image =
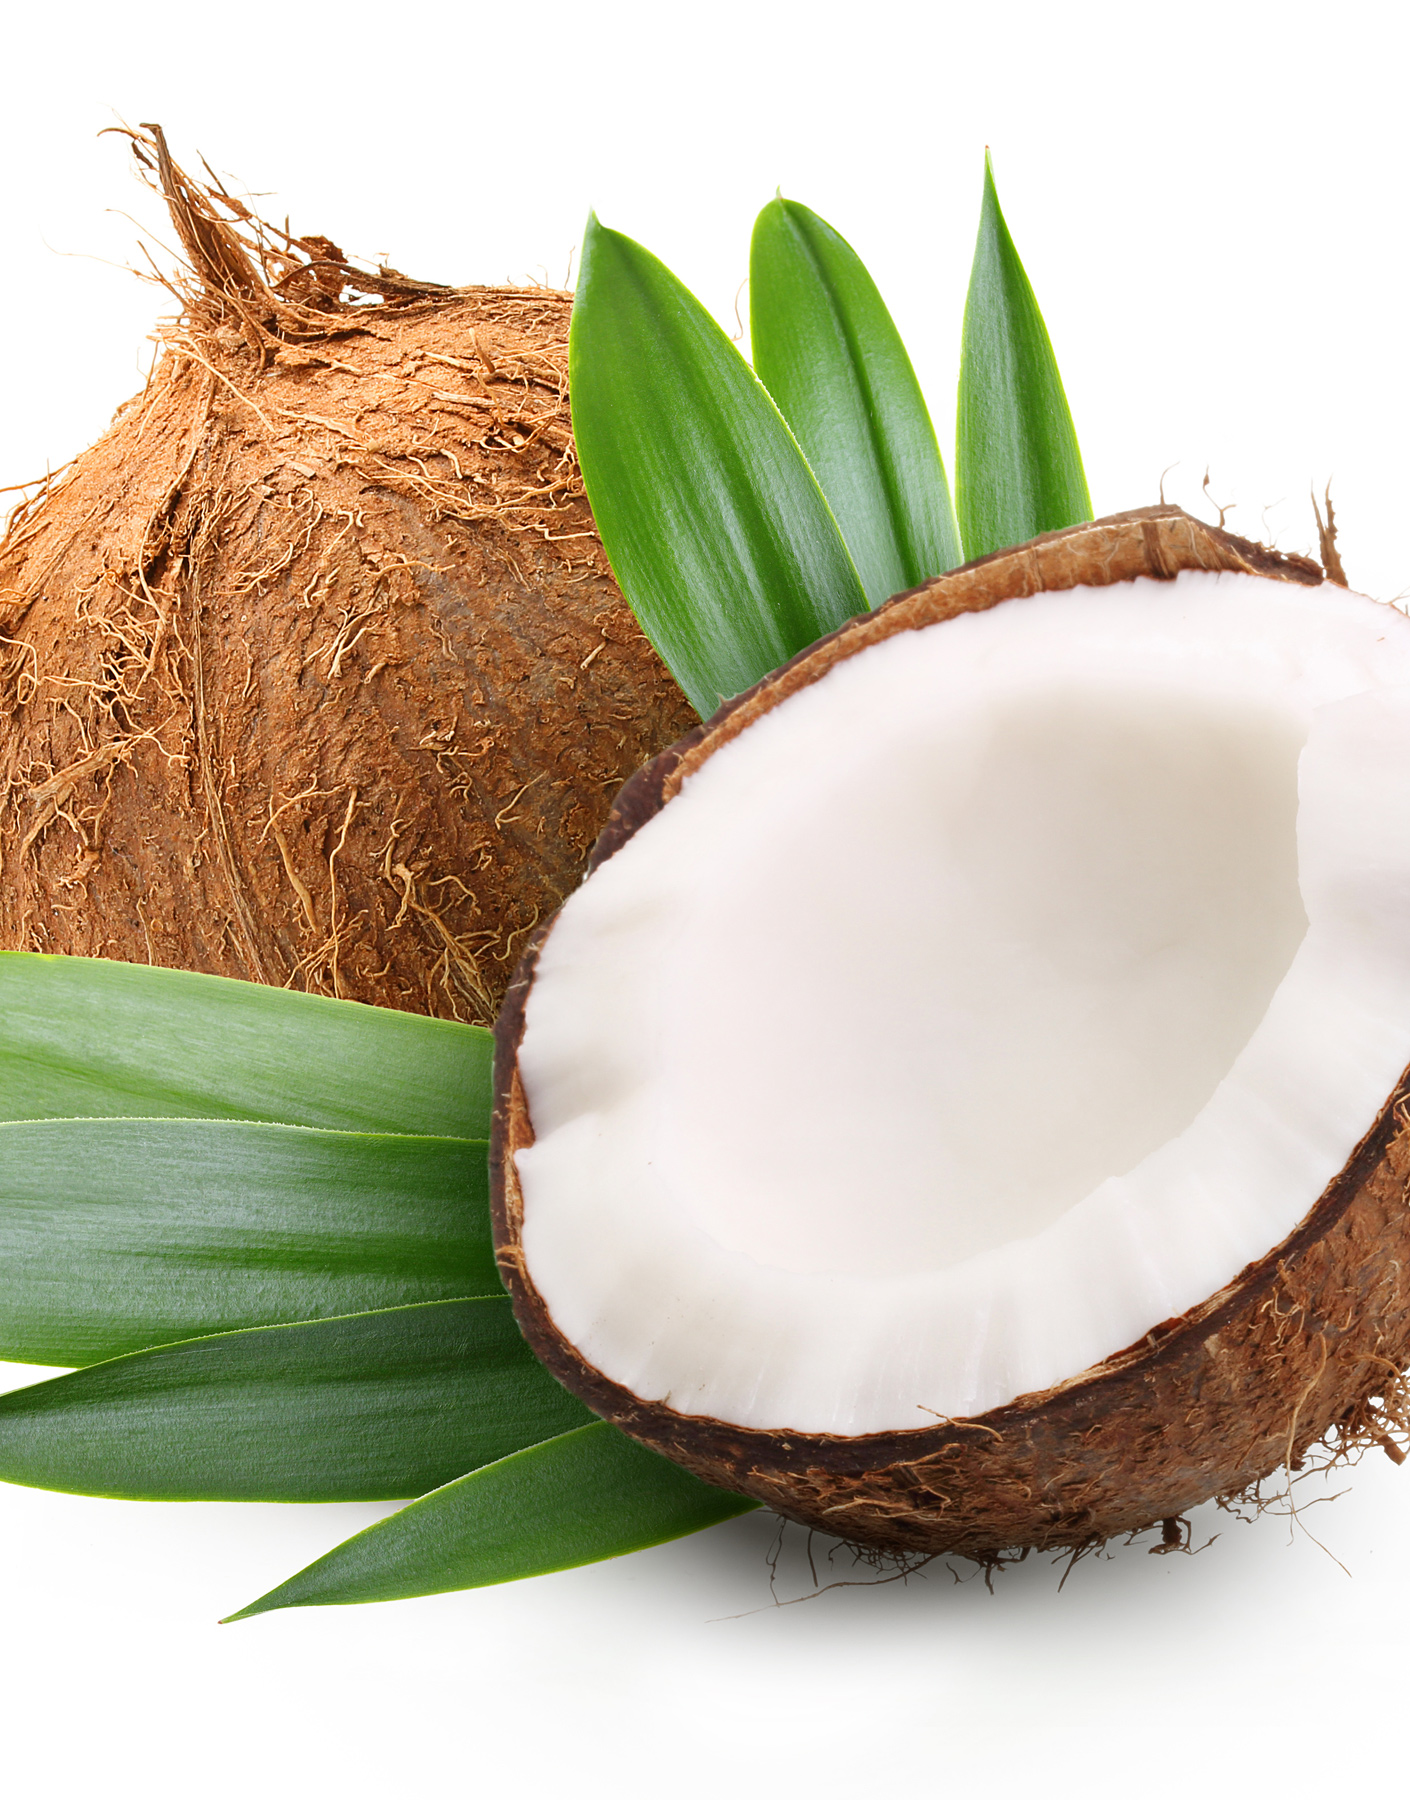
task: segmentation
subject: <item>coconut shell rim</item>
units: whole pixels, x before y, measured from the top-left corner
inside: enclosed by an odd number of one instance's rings
[[[528,993],[556,915],[537,927],[514,974],[495,1029],[494,1107],[489,1157],[492,1216],[499,1268],[521,1330],[544,1366],[603,1417],[659,1448],[663,1435],[698,1448],[712,1461],[754,1463],[753,1451],[778,1472],[805,1469],[855,1474],[929,1460],[980,1432],[1000,1433],[1042,1417],[1057,1428],[1077,1414],[1106,1408],[1144,1386],[1157,1362],[1174,1362],[1239,1318],[1273,1289],[1283,1268],[1333,1231],[1406,1123],[1403,1113],[1410,1096],[1408,1067],[1346,1162],[1290,1233],[1199,1304],[1154,1326],[1137,1341],[1064,1379],[966,1419],[854,1435],[741,1425],[644,1399],[596,1370],[560,1332],[527,1271],[519,1238],[522,1201],[512,1156],[535,1140],[518,1064]],[[731,700],[634,774],[620,791],[588,863],[586,878],[614,855],[679,792],[687,776],[753,720],[871,643],[942,619],[907,620],[903,612],[958,578],[985,571],[1019,577],[1020,583],[985,604],[1057,589],[1037,573],[1043,546],[1072,547],[1096,532],[1138,538],[1145,568],[1057,586],[1111,585],[1140,575],[1167,580],[1185,568],[1267,575],[1305,587],[1322,584],[1319,566],[1224,533],[1171,506],[1144,508],[1064,529],[972,561],[848,621]],[[1189,560],[1172,551],[1162,526],[1188,537]]]

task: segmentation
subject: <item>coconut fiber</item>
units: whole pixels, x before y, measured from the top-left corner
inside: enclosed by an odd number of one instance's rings
[[[573,449],[567,402],[568,294],[541,288],[450,288],[354,269],[326,238],[292,238],[263,224],[220,185],[199,187],[171,162],[159,131],[148,126],[133,145],[162,188],[188,264],[149,382],[96,445],[18,508],[0,551],[0,948],[72,953],[182,967],[478,1022],[492,1018],[524,939],[576,882],[621,781],[691,724],[694,716],[631,617],[594,532]]]

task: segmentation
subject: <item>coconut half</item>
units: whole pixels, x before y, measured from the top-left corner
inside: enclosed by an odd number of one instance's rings
[[[733,703],[634,778],[621,795],[589,876],[531,948],[501,1018],[493,1189],[501,1265],[527,1338],[554,1373],[605,1417],[709,1479],[861,1543],[989,1557],[1015,1545],[1081,1546],[1247,1487],[1328,1434],[1394,1445],[1384,1400],[1410,1356],[1410,1164],[1397,1112],[1410,1059],[1410,619],[1322,580],[1320,572],[1158,507],[1058,533],[938,579],[841,629]]]

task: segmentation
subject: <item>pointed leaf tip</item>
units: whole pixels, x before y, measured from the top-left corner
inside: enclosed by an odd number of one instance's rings
[[[956,466],[958,513],[966,557],[973,558],[1093,516],[1075,429],[1050,339],[1030,283],[1005,222],[986,147],[980,222],[964,320],[958,407]]]
[[[867,606],[866,599],[837,526],[799,447],[763,387],[715,320],[659,260],[622,233],[596,226],[585,246],[570,332],[570,379],[575,437],[590,504],[616,578],[643,628],[702,716]]]
[[[580,1566],[665,1542],[754,1509],[758,1502],[708,1485],[600,1420],[506,1457],[435,1491],[351,1538],[222,1622],[230,1622],[285,1607],[360,1604],[497,1584]]]
[[[931,420],[904,345],[878,290],[858,255],[839,233],[805,205],[780,195],[761,210],[754,227],[750,265],[750,319],[754,368],[785,416],[828,499],[872,606],[956,565],[962,559],[948,487]]]

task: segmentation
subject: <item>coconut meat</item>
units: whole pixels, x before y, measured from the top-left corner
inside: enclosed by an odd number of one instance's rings
[[[1249,575],[1190,574],[1037,596],[892,636],[840,662],[715,752],[672,800],[569,899],[542,948],[518,1058],[536,1141],[518,1152],[525,1266],[556,1327],[588,1363],[644,1400],[754,1428],[858,1435],[974,1415],[1069,1378],[1213,1294],[1296,1227],[1370,1127],[1410,1058],[1410,620],[1338,588],[1301,589]]]

